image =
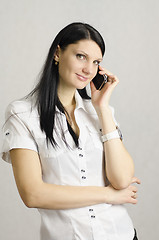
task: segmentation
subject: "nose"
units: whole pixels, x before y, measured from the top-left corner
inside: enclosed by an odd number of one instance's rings
[[[84,65],[82,70],[85,74],[89,75],[93,73],[93,68],[92,63],[87,63],[89,62],[85,63],[85,65]]]

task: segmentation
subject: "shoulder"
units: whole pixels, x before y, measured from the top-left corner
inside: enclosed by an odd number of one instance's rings
[[[6,119],[12,116],[13,115],[18,115],[22,117],[27,117],[38,116],[38,112],[36,107],[35,106],[33,99],[29,98],[27,99],[22,99],[14,101],[9,104],[6,109],[5,116]]]

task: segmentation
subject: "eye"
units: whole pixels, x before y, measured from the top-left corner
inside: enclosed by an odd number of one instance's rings
[[[76,56],[77,58],[82,60],[86,58],[86,56],[82,54],[76,54]]]
[[[98,60],[94,61],[95,65],[99,65],[100,63],[100,61],[96,61]]]

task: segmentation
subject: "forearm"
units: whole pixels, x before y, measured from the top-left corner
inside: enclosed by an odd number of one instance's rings
[[[122,201],[124,198],[127,203],[130,200],[122,197],[121,191],[116,190],[112,192],[112,188],[110,186],[106,187],[94,186],[67,186],[51,184],[47,183],[42,180],[42,175],[41,166],[38,155],[35,151],[24,149],[14,149],[10,151],[12,163],[13,170],[16,183],[19,193],[25,205],[31,208],[57,209],[65,209],[78,208],[97,204],[104,203],[114,203],[119,204],[126,203]],[[130,191],[127,192],[130,194]]]
[[[109,180],[113,187],[117,189],[121,189],[127,187],[130,183],[134,174],[134,166],[133,161],[131,157],[125,148],[121,140],[119,139],[114,139],[104,142],[105,157],[106,165],[106,174]],[[103,135],[113,131],[117,128],[114,122],[112,117],[112,113],[110,108],[105,108],[104,110],[99,112],[98,114],[102,127],[102,133]]]
[[[42,182],[42,183],[37,186],[36,185],[35,191],[33,188],[31,194],[28,193],[28,202],[26,205],[29,207],[35,208],[54,209],[65,209],[78,208],[93,205],[102,203],[106,203],[107,199],[110,196],[107,197],[107,189],[106,187],[84,186],[67,186],[51,184],[46,183]]]

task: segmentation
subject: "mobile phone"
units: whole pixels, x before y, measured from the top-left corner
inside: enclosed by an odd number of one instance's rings
[[[97,74],[96,75],[92,80],[97,90],[101,90],[107,81],[107,75],[105,74],[103,75],[99,74],[100,69],[98,68]]]

